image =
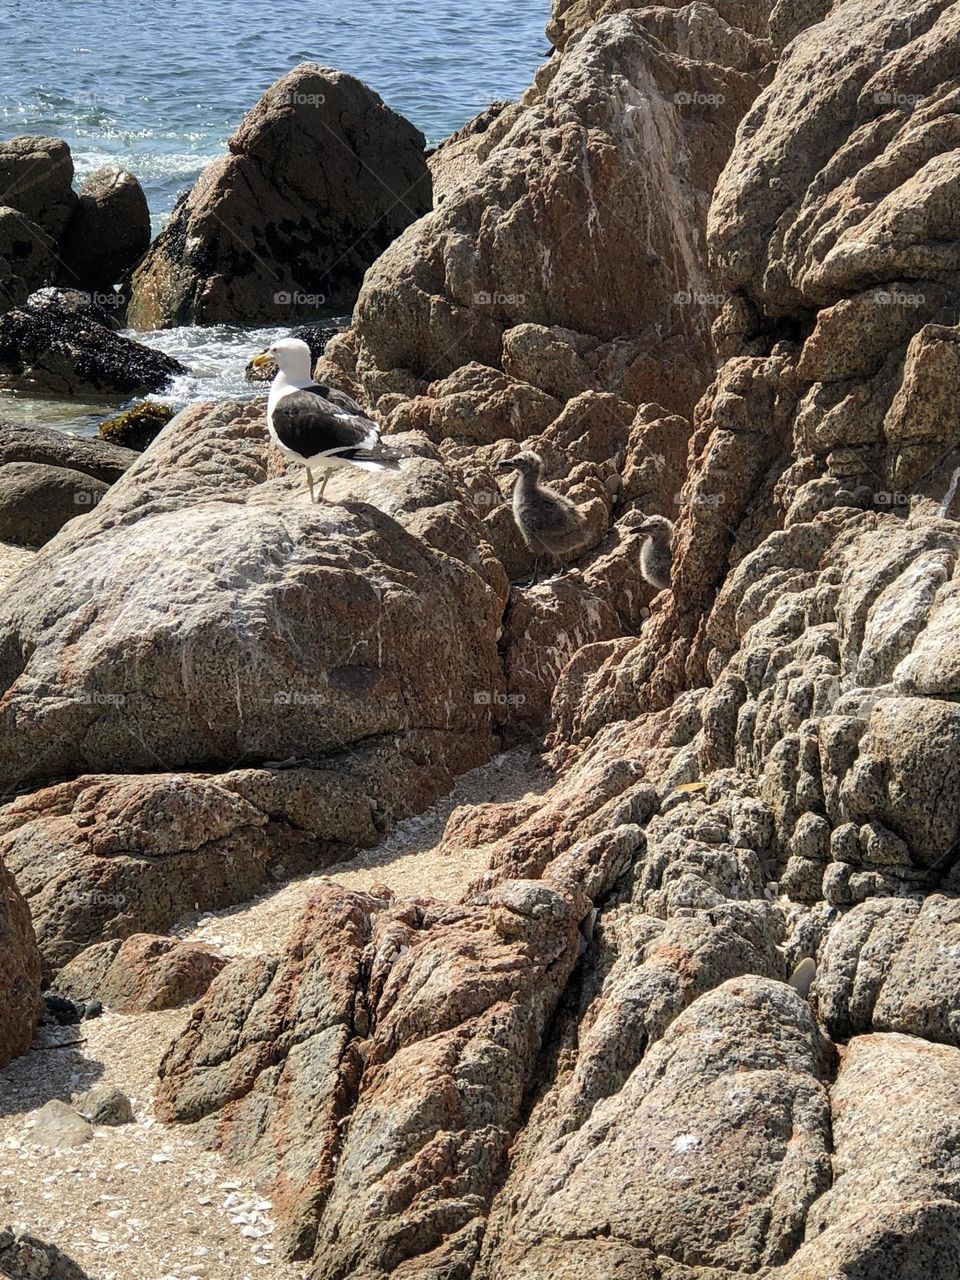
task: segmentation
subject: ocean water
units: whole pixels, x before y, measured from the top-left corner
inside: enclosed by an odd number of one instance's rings
[[[436,144],[497,98],[515,99],[529,84],[548,47],[543,31],[549,16],[549,0],[476,0],[287,0],[280,6],[245,0],[162,0],[150,5],[121,0],[0,0],[0,130],[5,137],[28,133],[62,136],[71,147],[79,180],[104,163],[122,164],[137,176],[146,191],[155,231],[159,230],[178,196],[192,185],[205,165],[224,152],[226,139],[272,81],[305,59],[333,66],[360,77],[423,131],[430,145]],[[216,397],[243,390],[242,365],[273,333],[191,329],[150,336],[151,343],[184,359],[198,375],[174,390],[179,400]],[[104,414],[103,407],[15,401],[0,400],[0,414],[23,421],[49,422],[86,433]]]

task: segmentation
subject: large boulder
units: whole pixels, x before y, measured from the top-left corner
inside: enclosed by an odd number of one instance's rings
[[[51,538],[71,519],[88,511],[99,502],[109,487],[105,483],[79,471],[32,462],[14,462],[0,465],[0,541],[34,547],[40,546]]]
[[[540,390],[569,397],[590,388],[616,391],[636,404],[653,400],[688,413],[713,371],[709,326],[720,302],[706,269],[704,233],[711,190],[729,153],[733,130],[767,75],[770,50],[767,42],[725,22],[713,6],[697,4],[674,9],[648,8],[622,13],[595,24],[563,57],[551,61],[549,74],[479,159],[469,179],[451,184],[442,203],[403,234],[369,271],[359,297],[352,331],[331,345],[321,373],[361,388],[372,403],[395,394],[414,395],[473,361],[539,381]]]
[[[480,1274],[493,1280],[549,1275],[559,1280],[606,1274],[654,1275],[657,1259],[665,1256],[689,1267],[718,1268],[721,1275],[753,1272],[784,1259],[813,1204],[829,1185],[831,1140],[828,1083],[833,1057],[807,1005],[784,984],[754,977],[733,979],[691,1004],[616,1093],[599,1101],[588,1117],[539,1151],[519,1151],[511,1180],[499,1196]],[[641,1176],[623,1176],[627,1167]]]
[[[23,305],[0,316],[0,389],[34,396],[77,397],[125,397],[158,392],[168,386],[172,378],[187,372],[186,367],[172,357],[142,345],[114,331],[95,307],[91,308],[84,295],[42,290]]]
[[[280,482],[268,476],[277,459],[266,433],[262,403],[227,403],[184,410],[74,533],[67,529],[47,548],[32,582],[6,594],[0,607],[0,678],[8,721],[0,730],[5,779],[18,778],[24,768],[35,781],[92,770],[117,771],[279,759],[295,755],[320,761],[349,752],[354,743],[379,744],[392,756],[399,741],[441,780],[445,762],[477,762],[489,748],[495,723],[473,693],[503,687],[495,639],[507,590],[502,570],[483,541],[481,521],[460,503],[451,475],[434,457],[414,457],[394,476],[340,472],[328,485],[329,503],[311,506],[301,470]]]
[[[833,1185],[812,1208],[804,1225],[803,1244],[787,1264],[773,1273],[779,1280],[829,1280],[833,1277],[890,1276],[902,1280],[925,1280],[932,1275],[951,1277],[960,1273],[960,1204],[957,1197],[954,1151],[960,1136],[960,1050],[901,1035],[877,1035],[855,1038],[846,1051],[832,1095]]]
[[[113,166],[104,166],[87,177],[80,187],[78,202],[62,235],[59,252],[61,278],[66,285],[109,296],[120,279],[133,268],[149,246],[151,229],[148,205],[142,188],[136,178],[126,170]]]
[[[77,203],[77,196],[72,187],[74,167],[69,147],[62,139],[39,136],[18,136],[0,143],[0,188],[4,205],[12,207],[42,229],[46,236],[58,242]]]
[[[404,228],[431,207],[431,184],[422,135],[359,80],[333,69],[305,62],[277,81],[245,118],[229,141],[229,154],[207,168],[192,191],[183,199],[132,279],[128,319],[138,329],[151,329],[189,323],[288,323],[326,309],[333,315],[351,309],[365,270]]]
[[[41,962],[29,910],[10,872],[0,859],[0,1067],[4,1066],[13,1058],[28,1050],[42,1006],[40,992]]]
[[[448,789],[455,775],[494,754],[505,715],[505,679],[496,641],[508,591],[505,575],[484,537],[482,521],[463,500],[450,473],[425,444],[390,477],[354,472],[331,479],[324,505],[312,506],[300,470],[287,478],[266,434],[262,402],[199,407],[183,412],[76,528],[66,527],[3,597],[0,642],[3,784],[21,789],[64,778],[77,779],[17,800],[2,816],[4,843],[31,902],[48,961],[54,967],[97,939],[167,929],[196,904],[219,907],[248,896],[271,876],[333,861]],[[193,776],[213,767],[224,782]],[[283,761],[300,762],[300,769],[276,770]]]

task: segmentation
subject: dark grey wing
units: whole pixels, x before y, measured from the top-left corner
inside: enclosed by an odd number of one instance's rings
[[[329,401],[334,405],[350,414],[362,417],[366,417],[364,410],[359,404],[346,393],[335,388],[329,387],[323,384],[311,384],[307,390]]]
[[[333,405],[330,401],[308,390],[297,390],[281,397],[272,410],[272,425],[279,441],[301,457],[310,458],[326,453],[334,453],[347,459],[368,459],[376,456],[379,444],[379,431],[375,423],[361,415],[349,414]]]

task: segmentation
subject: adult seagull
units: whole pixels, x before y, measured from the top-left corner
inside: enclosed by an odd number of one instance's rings
[[[398,470],[402,452],[381,443],[379,429],[356,402],[344,393],[313,381],[311,375],[312,356],[307,343],[297,338],[286,338],[276,342],[252,363],[258,367],[272,357],[278,368],[268,396],[267,420],[270,436],[287,457],[305,467],[312,502],[321,499],[332,469],[351,466],[370,471]],[[325,471],[318,495],[314,495],[313,469]]]

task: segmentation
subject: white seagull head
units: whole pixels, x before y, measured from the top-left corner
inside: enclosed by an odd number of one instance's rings
[[[312,356],[308,344],[303,340],[291,337],[279,340],[269,347],[267,354],[273,357],[280,371],[288,380],[298,382],[310,382],[312,375]]]

